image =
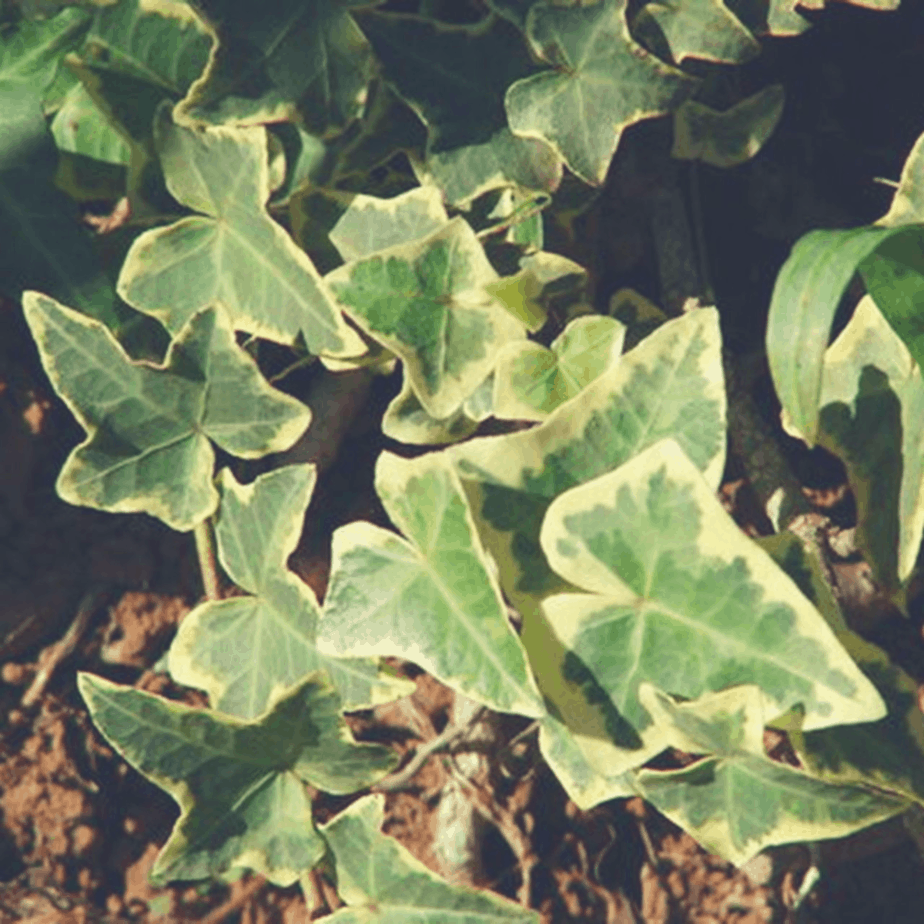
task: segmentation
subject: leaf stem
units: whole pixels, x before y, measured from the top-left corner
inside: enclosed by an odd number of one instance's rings
[[[211,600],[220,600],[220,584],[211,531],[211,518],[206,518],[195,525],[193,530],[201,577],[206,599]]]

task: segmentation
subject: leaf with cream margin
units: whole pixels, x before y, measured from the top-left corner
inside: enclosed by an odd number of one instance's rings
[[[464,405],[445,418],[437,419],[428,414],[414,392],[409,379],[405,373],[399,394],[390,402],[382,418],[382,431],[385,436],[410,445],[435,445],[456,442],[471,435],[478,428],[478,421],[466,414]]]
[[[786,728],[791,743],[807,773],[828,782],[871,785],[924,805],[924,717],[918,704],[918,684],[879,648],[849,629],[823,573],[823,565],[816,549],[803,543],[790,532],[757,540],[761,545],[793,579],[826,619],[849,654],[876,687],[886,704],[889,713],[879,721],[801,732],[798,721],[776,726]]]
[[[444,226],[449,220],[438,190],[432,187],[418,187],[390,199],[385,199],[361,194],[356,196],[330,232],[330,238],[346,263],[367,257],[378,251],[426,237]]]
[[[370,795],[355,802],[320,829],[335,859],[337,890],[347,905],[334,911],[329,918],[330,924],[397,924],[450,922],[458,924],[502,924],[509,921],[518,924],[538,924],[538,914],[488,890],[478,890],[452,885],[421,863],[399,842],[381,831],[384,818],[384,796]]]
[[[343,307],[366,333],[383,343],[403,361],[406,376],[426,412],[438,420],[449,417],[492,370],[500,349],[512,340],[525,338],[523,327],[484,286],[498,278],[472,228],[459,216],[425,238],[391,247],[333,270],[324,278]]]
[[[285,121],[302,122],[309,131],[322,137],[334,133],[362,114],[374,65],[370,46],[350,15],[349,8],[357,5],[354,0],[278,0],[270,4],[239,3],[234,0],[209,0],[198,5],[211,25],[217,43],[204,73],[192,86],[177,110],[177,120],[185,124],[246,125]]]
[[[825,353],[818,442],[844,461],[857,506],[857,541],[881,586],[895,590],[911,574],[924,533],[924,387],[919,366],[868,295],[862,298],[847,326]]]
[[[159,107],[153,131],[169,191],[177,200],[200,214],[185,217],[170,225],[146,231],[131,244],[118,281],[118,293],[135,308],[157,317],[172,334],[194,313],[216,303],[227,313],[233,328],[283,343],[292,343],[301,332],[311,353],[355,356],[364,352],[362,341],[341,316],[325,284],[308,257],[265,210],[270,191],[266,131],[263,127],[192,130],[172,123],[169,104]]]
[[[495,373],[494,410],[496,417],[544,421],[557,406],[572,398],[593,381],[614,366],[621,354],[626,327],[615,319],[597,315],[574,318],[548,348],[531,341],[510,346],[501,354]]]
[[[248,720],[262,713],[271,699],[316,669],[324,669],[339,692],[344,709],[354,709],[387,701],[408,693],[407,684],[389,683],[379,677],[375,661],[331,658],[320,654],[314,644],[321,610],[313,591],[286,566],[301,534],[305,513],[317,478],[314,465],[288,466],[260,476],[251,485],[240,485],[226,468],[217,480],[221,499],[214,521],[219,561],[228,575],[248,595],[201,603],[184,618],[169,651],[169,672],[178,682],[207,691],[213,708]]]
[[[764,697],[767,720],[800,706],[805,730],[880,719],[886,711],[878,692],[850,658],[825,620],[773,560],[745,536],[723,509],[712,488],[674,440],[667,439],[642,452],[616,470],[562,494],[550,506],[543,522],[541,544],[553,569],[583,592],[556,594],[541,603],[552,628],[578,669],[589,672],[622,716],[641,733],[653,722],[639,699],[639,685],[646,681],[669,693],[691,699],[738,684],[757,683]]]
[[[742,64],[759,54],[761,45],[721,0],[657,0],[641,8],[633,23],[633,31],[643,37],[653,25],[661,32],[670,49],[670,54],[677,65],[690,57],[715,63]]]
[[[674,112],[674,142],[671,157],[684,160],[699,160],[712,166],[730,168],[744,163],[756,155],[775,130],[782,116],[785,98],[783,86],[775,83],[721,112],[691,100],[686,101]]]
[[[153,882],[213,877],[237,867],[250,868],[282,888],[293,884],[325,855],[326,844],[313,825],[311,801],[304,784],[335,794],[347,794],[376,782],[396,764],[395,753],[381,746],[355,743],[340,713],[340,701],[324,675],[313,675],[272,703],[262,715],[250,721],[192,707],[80,672],[77,685],[97,728],[123,758],[151,781],[170,794],[180,807],[180,815],[150,874]]]
[[[532,6],[527,17],[527,36],[535,53],[552,67],[540,73],[517,80],[507,90],[505,101],[510,127],[515,134],[547,141],[576,175],[591,185],[602,185],[623,131],[635,122],[669,113],[694,91],[697,82],[647,52],[632,39],[626,21],[626,0],[604,0],[590,5],[561,7],[542,3]]]
[[[232,455],[251,459],[289,448],[307,427],[311,413],[305,405],[268,385],[251,358],[237,346],[227,320],[212,308],[194,315],[172,340],[162,365],[132,361],[105,326],[37,292],[26,292],[22,304],[45,370],[54,387],[88,435],[70,454],[55,484],[60,497],[69,503],[114,512],[145,512],[179,531],[188,531],[215,511],[219,497],[212,480],[215,456],[210,440]]]
[[[677,771],[640,770],[638,778],[641,794],[666,816],[688,832],[707,849],[740,867],[767,846],[844,837],[907,810],[905,799],[861,785],[826,783],[790,766],[771,760],[763,752],[764,703],[760,689],[752,685],[738,686],[679,704],[646,682],[640,690],[640,699],[659,725],[673,724],[685,748],[707,756]]]
[[[472,699],[499,711],[540,717],[545,712],[521,646],[507,616],[504,602],[477,534],[460,484],[445,454],[435,453],[408,460],[384,451],[376,464],[375,488],[391,520],[407,538],[364,521],[352,522],[333,532],[331,574],[317,642],[320,651],[337,656],[395,656],[407,658]]]

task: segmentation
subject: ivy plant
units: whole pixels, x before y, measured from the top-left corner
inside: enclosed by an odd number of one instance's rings
[[[545,222],[568,211],[564,180],[599,188],[628,127],[647,118],[673,119],[676,158],[730,167],[752,156],[775,127],[785,102],[776,86],[715,110],[696,61],[738,65],[759,53],[763,36],[796,35],[810,25],[788,2],[637,4],[501,0],[472,4],[480,19],[458,23],[436,2],[411,15],[370,0],[269,4],[123,0],[72,5],[44,19],[15,15],[0,34],[0,286],[19,299],[49,379],[87,434],[62,467],[57,489],[65,501],[113,512],[144,511],[180,531],[215,532],[218,561],[243,595],[200,603],[186,618],[168,653],[173,679],[208,692],[210,708],[197,710],[84,673],[78,685],[97,727],[123,757],[176,799],[182,813],[153,870],[159,881],[223,875],[242,865],[285,887],[329,867],[345,904],[336,920],[534,921],[534,911],[442,881],[381,832],[381,796],[365,795],[323,826],[314,824],[308,787],[339,795],[364,792],[395,767],[390,750],[354,741],[341,713],[402,695],[384,659],[405,658],[480,706],[534,721],[542,755],[578,807],[640,795],[715,852],[740,865],[771,844],[840,837],[924,803],[924,728],[908,676],[848,629],[809,552],[789,538],[756,543],[740,530],[716,498],[726,462],[728,413],[718,309],[706,305],[652,325],[643,338],[589,304],[584,268],[544,248]],[[902,597],[924,533],[920,378],[924,140],[910,156],[891,210],[876,226],[807,234],[781,269],[771,307],[766,349],[789,430],[844,457],[857,501],[860,543],[880,581]],[[233,458],[255,459],[289,449],[311,423],[310,403],[283,393],[260,372],[258,341],[270,341],[297,363],[317,358],[331,370],[401,371],[402,386],[381,420],[386,436],[428,450],[411,458],[386,450],[375,464],[375,489],[392,527],[353,521],[333,532],[331,578],[323,604],[288,567],[318,475],[311,464],[283,465],[243,484]],[[73,205],[103,193],[128,201],[127,235],[114,272],[72,219]],[[828,345],[834,312],[857,271],[868,293],[839,339]],[[786,729],[802,762],[798,768],[769,759],[762,744],[765,727]],[[694,756],[686,766],[659,770],[649,764],[669,747]]]

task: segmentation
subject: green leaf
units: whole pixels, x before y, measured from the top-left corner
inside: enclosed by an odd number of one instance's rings
[[[491,924],[495,922],[517,922],[521,924],[538,924],[539,915],[489,891],[467,889],[451,885],[423,865],[403,845],[380,831],[384,818],[383,797],[372,795],[355,802],[321,829],[335,857],[338,893],[349,903],[329,917],[331,924],[408,924],[413,921],[422,924],[451,921],[455,924]]]
[[[511,129],[517,134],[546,140],[561,155],[572,172],[589,184],[601,186],[624,129],[640,120],[668,113],[678,106],[696,87],[696,82],[679,71],[662,63],[631,39],[625,16],[626,0],[604,0],[595,4],[564,7],[541,4],[531,7],[527,20],[529,39],[535,52],[553,68],[517,81],[506,92],[506,107]]]
[[[692,100],[685,101],[674,113],[674,141],[672,156],[678,159],[698,160],[716,167],[727,168],[740,165],[755,156],[775,130],[782,116],[785,96],[783,86],[774,84],[743,100],[725,111],[717,111]]]
[[[361,340],[340,316],[325,285],[308,257],[266,211],[269,188],[266,130],[262,127],[189,130],[171,122],[168,106],[160,107],[155,125],[155,137],[168,187],[177,200],[200,213],[180,220],[171,225],[147,231],[132,243],[118,281],[118,291],[131,305],[158,318],[174,334],[194,313],[211,304],[220,303],[235,329],[290,344],[302,333],[310,352],[349,355],[365,352]]]
[[[504,93],[513,82],[536,71],[521,33],[505,21],[488,17],[473,26],[451,26],[421,17],[363,13],[356,18],[373,46],[388,81],[428,125],[427,168],[452,204],[463,208],[489,190],[511,186],[553,192],[561,180],[561,159],[541,140],[516,137],[509,129],[504,104]]]
[[[207,0],[201,6],[212,27],[218,44],[206,70],[177,109],[176,118],[181,124],[248,125],[289,120],[302,121],[309,132],[323,137],[361,114],[372,70],[371,49],[346,9],[353,4],[337,0],[315,0],[309,4],[296,0],[282,0],[266,6],[227,0]]]
[[[386,249],[332,271],[324,278],[341,304],[369,335],[379,340],[402,360],[412,388],[428,414],[438,419],[448,418],[493,369],[499,351],[508,341],[524,338],[524,328],[484,287],[498,278],[470,226],[459,216],[425,238]]]
[[[717,63],[742,64],[760,53],[760,44],[721,0],[657,0],[642,7],[633,25],[635,29],[649,27],[652,22],[659,28],[668,44],[674,61],[679,64],[685,59],[691,57]]]
[[[42,99],[46,111],[58,104],[57,94],[53,92],[61,60],[65,54],[79,45],[90,25],[91,15],[84,10],[71,7],[48,19],[37,21],[21,21],[14,26],[6,28],[0,40],[0,84],[19,83],[27,86]]]
[[[500,357],[496,371],[494,409],[496,416],[511,419],[545,420],[555,408],[573,397],[598,377],[613,368],[621,354],[625,328],[619,321],[603,316],[591,315],[574,319],[552,343],[549,349],[531,341],[508,348]]]
[[[796,723],[787,726],[790,741],[807,772],[827,782],[867,784],[920,803],[924,800],[924,717],[918,704],[918,684],[888,658],[884,652],[849,629],[823,573],[825,567],[817,551],[788,532],[759,540],[761,545],[793,579],[823,615],[855,662],[876,687],[886,704],[889,713],[878,721],[825,729],[804,733]]]
[[[128,165],[131,159],[130,146],[107,120],[94,101],[84,84],[78,82],[68,93],[51,124],[51,130],[59,150],[114,164]]]
[[[287,568],[287,560],[297,545],[316,478],[315,467],[289,466],[258,477],[252,485],[240,486],[226,468],[219,477],[220,504],[215,519],[218,555],[225,572],[249,595],[202,603],[186,615],[169,651],[169,670],[178,682],[207,691],[212,707],[247,720],[260,714],[277,694],[317,669],[324,669],[339,692],[344,709],[355,709],[395,698],[409,691],[381,681],[373,661],[331,659],[318,653],[315,643],[320,608],[312,590]]]
[[[641,692],[646,707],[661,724],[672,723],[688,749],[709,755],[677,771],[641,770],[637,777],[643,795],[662,813],[693,835],[705,848],[740,866],[770,845],[844,837],[903,811],[909,806],[903,799],[859,785],[841,785],[822,782],[792,767],[766,758],[762,743],[764,718],[761,690],[754,686],[741,686],[704,696],[695,702],[677,703],[647,683]]]
[[[158,885],[171,880],[211,878],[238,866],[253,869],[278,886],[290,886],[324,856],[326,844],[313,825],[310,799],[303,784],[343,795],[372,784],[396,764],[394,753],[377,745],[356,745],[341,717],[339,700],[323,677],[312,677],[274,702],[258,719],[247,721],[174,702],[81,672],[77,684],[96,726],[124,759],[173,797],[180,807],[180,816],[154,864],[150,877]]]
[[[815,444],[817,435],[823,360],[837,306],[862,261],[893,236],[909,233],[909,229],[867,226],[848,230],[815,230],[800,238],[778,274],[771,300],[766,338],[766,347],[770,369],[778,397],[793,426],[810,446]]]
[[[475,531],[463,491],[447,457],[432,453],[409,461],[387,452],[381,454],[376,467],[375,487],[390,518],[407,539],[367,522],[353,522],[334,531],[331,574],[318,641],[320,651],[342,656],[399,656],[409,659],[474,700],[500,711],[539,716],[545,711],[529,671],[523,651],[507,617],[503,599]]]
[[[553,569],[582,592],[553,595],[542,602],[543,609],[571,659],[590,672],[624,718],[642,733],[652,722],[638,695],[643,681],[688,699],[739,684],[756,683],[763,693],[768,720],[800,705],[806,730],[882,718],[883,700],[843,649],[825,621],[767,554],[745,537],[714,496],[714,490],[672,439],[655,444],[616,470],[562,494],[551,504],[543,522],[541,544]]]
[[[924,533],[924,387],[919,366],[868,295],[860,302],[849,324],[825,353],[818,443],[844,460],[857,508],[857,542],[873,569],[876,582],[893,591],[910,576]]]
[[[417,240],[441,229],[449,220],[438,191],[431,187],[419,187],[389,199],[358,194],[330,232],[330,237],[345,262],[366,258],[378,251]]]
[[[456,442],[469,436],[477,429],[478,421],[465,413],[465,404],[445,418],[437,419],[428,414],[414,392],[409,378],[405,372],[400,392],[389,404],[382,419],[382,431],[385,436],[410,445],[435,445]]]
[[[812,23],[796,12],[797,0],[728,0],[727,5],[730,11],[755,35],[796,36],[810,28]],[[810,4],[797,4],[805,7]],[[817,5],[817,0],[812,5]]]
[[[714,309],[701,309],[668,322],[570,401],[558,407],[543,424],[528,431],[476,440],[449,450],[471,498],[479,534],[498,564],[503,589],[518,608],[524,597],[536,598],[562,587],[562,582],[550,570],[539,544],[539,531],[549,503],[562,492],[616,468],[642,450],[665,437],[673,436],[716,488],[725,464],[725,400],[718,315]]]
[[[194,316],[171,343],[162,366],[131,360],[110,332],[101,324],[37,292],[25,292],[23,309],[50,381],[88,435],[68,457],[56,483],[60,496],[69,503],[117,512],[146,512],[182,532],[214,513],[219,497],[212,481],[214,454],[209,439],[231,454],[250,459],[288,448],[306,428],[311,414],[304,405],[267,385],[250,357],[237,347],[227,321],[211,309]]]
[[[903,166],[898,186],[889,210],[876,224],[885,227],[898,227],[904,225],[924,223],[924,169],[924,133],[917,139]]]

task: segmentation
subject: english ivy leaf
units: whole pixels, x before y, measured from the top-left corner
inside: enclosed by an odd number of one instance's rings
[[[823,618],[765,552],[746,538],[722,507],[709,484],[673,440],[667,439],[644,451],[618,469],[562,494],[551,504],[543,522],[541,542],[552,568],[584,593],[557,594],[542,601],[543,610],[572,660],[592,676],[635,730],[644,731],[653,721],[639,698],[639,685],[647,681],[670,693],[690,699],[737,684],[757,683],[765,699],[770,719],[799,705],[804,711],[803,728],[811,730],[837,724],[872,721],[885,715],[883,700],[841,646]]]
[[[604,0],[591,5],[562,7],[543,4],[532,6],[527,18],[527,34],[536,53],[552,68],[517,81],[506,92],[506,106],[510,127],[516,134],[544,139],[550,143],[576,175],[591,185],[602,185],[623,130],[636,122],[673,111],[695,88],[697,82],[661,62],[632,40],[625,18],[626,0]]]
[[[876,687],[886,704],[889,713],[878,721],[802,732],[798,722],[785,725],[790,741],[807,772],[827,782],[867,784],[916,802],[924,803],[924,717],[918,705],[918,685],[880,649],[849,629],[825,577],[818,552],[788,532],[758,540],[761,545],[793,579],[826,619],[849,654]]]
[[[815,230],[800,238],[778,274],[771,300],[766,337],[767,356],[776,391],[792,425],[809,445],[814,445],[817,438],[820,396],[824,355],[828,342],[836,309],[851,280],[865,259],[891,238],[906,234],[916,241],[921,231],[914,227],[888,228],[868,226],[845,230]]]
[[[796,0],[745,0],[728,0],[727,7],[754,35],[788,36],[796,36],[810,28],[811,23],[796,11],[797,6],[809,6]]]
[[[690,57],[718,63],[742,64],[760,53],[760,44],[721,0],[657,0],[642,7],[633,24],[634,28],[647,28],[646,23],[654,23],[668,43],[674,62],[678,64]]]
[[[869,296],[863,297],[848,325],[825,353],[818,442],[844,461],[857,506],[857,542],[874,571],[875,578],[883,587],[895,590],[911,574],[924,533],[924,388],[919,367]]]
[[[126,257],[118,283],[118,292],[133,306],[156,317],[174,334],[194,313],[211,304],[219,303],[236,329],[289,344],[302,332],[308,349],[314,354],[355,355],[365,351],[359,336],[343,321],[324,283],[308,257],[264,208],[270,193],[266,133],[264,127],[191,130],[172,123],[167,104],[158,110],[154,133],[169,190],[178,200],[201,214],[185,217],[170,225],[145,232],[134,241]]]
[[[388,405],[382,419],[382,432],[390,438],[412,445],[434,445],[455,442],[467,437],[477,429],[478,421],[466,414],[464,405],[443,419],[437,419],[428,414],[413,390],[408,376],[404,373],[400,392]]]
[[[66,91],[67,77],[61,74],[60,63],[65,54],[79,45],[90,25],[90,13],[72,6],[47,19],[30,21],[23,20],[13,25],[7,25],[0,40],[0,84],[22,83],[41,98],[45,112],[53,111]],[[61,93],[54,92],[57,87]]]
[[[614,366],[621,354],[625,328],[619,321],[603,316],[591,315],[574,319],[552,343],[549,349],[531,341],[509,347],[501,354],[495,374],[494,413],[499,417],[511,419],[544,420],[555,409]]]
[[[912,224],[924,223],[924,167],[924,133],[917,139],[903,166],[898,186],[888,212],[875,223],[880,226],[892,228]]]
[[[338,892],[348,905],[330,914],[330,924],[407,924],[451,921],[455,924],[489,924],[507,922],[522,924],[538,924],[539,915],[489,891],[467,889],[450,884],[427,868],[394,839],[380,831],[384,818],[383,797],[372,795],[355,802],[321,829],[335,858]]]
[[[570,401],[558,407],[539,427],[523,432],[479,439],[449,450],[473,502],[473,510],[480,535],[498,564],[502,587],[517,607],[524,597],[540,597],[562,586],[560,579],[551,572],[539,544],[539,532],[547,507],[558,494],[616,468],[643,449],[666,436],[673,436],[716,488],[725,462],[725,395],[721,361],[721,341],[716,310],[701,309],[666,323]]]
[[[180,807],[180,816],[154,864],[150,878],[159,885],[171,880],[212,878],[235,867],[248,867],[280,886],[290,886],[325,855],[325,842],[313,826],[311,802],[304,784],[336,794],[346,794],[372,784],[393,767],[397,759],[391,750],[375,745],[355,744],[342,718],[338,698],[323,677],[313,676],[278,699],[259,718],[249,721],[191,707],[81,672],[77,684],[94,722],[109,743],[137,770],[172,796]]]
[[[640,693],[647,709],[663,724],[673,723],[682,739],[700,744],[692,749],[708,755],[677,771],[641,770],[637,776],[642,794],[661,812],[695,837],[705,848],[740,866],[769,845],[843,837],[904,811],[909,804],[901,798],[860,785],[834,784],[815,779],[795,768],[771,760],[762,753],[763,719],[761,690],[751,684],[704,696],[696,701],[678,704],[647,683]]]
[[[211,308],[192,317],[171,343],[162,365],[132,361],[105,326],[35,291],[23,295],[24,312],[50,380],[88,436],[68,457],[56,483],[61,498],[70,503],[115,512],[147,512],[179,531],[187,531],[214,512],[219,498],[212,481],[214,457],[210,439],[229,453],[248,459],[287,449],[305,429],[311,417],[307,407],[267,385],[253,361],[236,344],[227,322]]]
[[[331,573],[317,644],[322,652],[343,656],[399,656],[411,660],[467,696],[499,711],[538,716],[545,712],[484,551],[479,542],[462,489],[448,459],[438,453],[407,460],[386,452],[380,455],[376,468],[375,487],[390,518],[407,539],[367,522],[353,522],[334,531]]]
[[[194,85],[177,110],[177,120],[184,124],[245,125],[303,119],[307,130],[322,137],[361,114],[372,69],[371,49],[347,10],[356,4],[342,0],[315,0],[309,4],[296,0],[283,0],[262,6],[230,0],[207,0],[201,5],[207,19],[212,23],[218,47],[201,79]]]
[[[515,81],[536,71],[521,33],[505,21],[488,17],[473,26],[452,26],[421,17],[363,13],[356,18],[372,44],[387,79],[429,127],[426,168],[441,187],[450,203],[463,208],[488,190],[512,186],[553,192],[561,181],[561,160],[543,140],[517,137],[510,131],[504,106],[504,92]]]
[[[51,130],[59,150],[114,164],[128,165],[131,159],[131,151],[128,144],[106,119],[87,90],[83,83],[76,83],[66,96],[51,125]]]
[[[717,111],[695,101],[687,100],[674,113],[674,141],[672,156],[678,159],[697,160],[722,168],[737,166],[755,156],[775,130],[783,113],[784,93],[782,85],[773,84],[724,111]]]
[[[387,200],[363,194],[357,195],[331,231],[329,236],[345,262],[366,258],[378,251],[426,237],[444,226],[449,220],[439,192],[434,187],[419,187]]]
[[[371,336],[382,342],[404,362],[405,372],[418,399],[431,417],[441,419],[449,417],[492,370],[500,349],[509,341],[525,337],[524,327],[484,287],[498,278],[472,228],[459,216],[425,238],[386,249],[333,270],[324,279],[350,316]]]
[[[169,651],[169,671],[178,682],[207,691],[212,707],[247,720],[260,714],[280,689],[286,689],[316,669],[325,669],[341,697],[344,709],[354,709],[393,699],[408,691],[380,681],[374,661],[333,659],[319,654],[314,642],[321,610],[312,590],[287,568],[287,560],[297,545],[316,476],[315,466],[289,466],[260,476],[252,485],[240,486],[226,468],[219,478],[220,504],[214,521],[218,555],[225,572],[249,595],[202,603],[186,615]]]

